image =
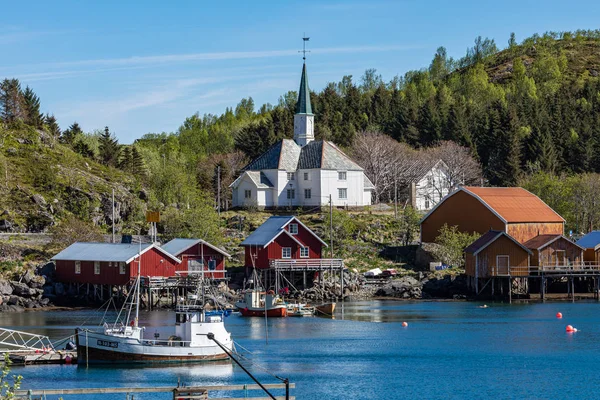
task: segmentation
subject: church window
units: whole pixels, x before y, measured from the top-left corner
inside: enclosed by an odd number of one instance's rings
[[[311,189],[305,189],[304,191],[304,195],[305,199],[311,199]]]
[[[341,199],[347,199],[347,188],[338,188],[338,198]]]
[[[287,199],[295,199],[295,189],[287,189]]]
[[[304,180],[306,181],[310,180],[310,174],[308,172],[304,172]]]
[[[287,180],[289,181],[293,181],[295,179],[294,176],[295,175],[294,172],[287,172]]]
[[[346,181],[347,179],[347,173],[344,171],[339,171],[338,174],[338,180],[341,181]]]
[[[244,196],[246,199],[250,199],[252,196],[252,191],[250,190],[245,190],[244,192]]]
[[[291,258],[291,247],[283,247],[282,250],[282,258]]]

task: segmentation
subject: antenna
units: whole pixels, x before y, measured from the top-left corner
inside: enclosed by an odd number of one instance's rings
[[[301,53],[299,52],[303,53],[303,60],[306,60],[306,54],[307,52],[310,53],[310,50],[306,50],[306,42],[310,40],[310,39],[308,36],[307,38],[304,32],[303,41],[303,50],[297,52]]]

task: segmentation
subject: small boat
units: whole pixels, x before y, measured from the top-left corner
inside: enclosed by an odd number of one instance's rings
[[[336,305],[335,301],[331,303],[323,304],[324,305],[315,306],[316,311],[321,314],[323,314],[328,316],[332,316],[334,312]]]
[[[271,290],[266,292],[262,291],[258,288],[257,288],[244,292],[244,296],[242,300],[238,301],[235,305],[239,309],[242,316],[259,317],[264,317],[266,313],[266,317],[284,317],[288,316],[288,310],[285,302]]]
[[[217,341],[230,351],[234,350],[230,333],[225,328],[223,320],[227,313],[226,311],[211,312],[205,311],[203,305],[204,277],[200,278],[196,294],[188,296],[188,300],[175,309],[174,334],[162,340],[157,333],[152,340],[144,338],[145,328],[138,325],[140,294],[140,257],[138,254],[138,275],[129,295],[114,324],[104,324],[102,330],[76,329],[77,360],[79,364],[115,362],[140,363],[169,362],[192,362],[229,359],[229,355],[215,342]],[[215,340],[209,339],[208,334],[213,334]],[[134,317],[127,323],[133,313]]]
[[[307,306],[306,304],[295,304],[287,303],[287,312],[289,317],[301,317],[314,316],[315,312],[315,308],[311,306]]]

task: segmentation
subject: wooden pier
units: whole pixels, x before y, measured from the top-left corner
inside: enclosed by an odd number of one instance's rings
[[[492,296],[499,295],[508,297],[509,301],[512,301],[514,286],[520,286],[526,295],[530,295],[532,286],[539,289],[540,300],[545,301],[547,296],[549,283],[560,281],[566,283],[567,295],[572,302],[576,298],[576,282],[583,283],[588,287],[587,293],[592,293],[594,299],[600,301],[600,264],[589,262],[575,262],[577,263],[551,264],[543,264],[539,266],[514,266],[490,267],[487,276],[483,278],[471,278],[470,285],[477,290],[475,295],[479,296],[487,289],[491,292]]]
[[[133,398],[133,394],[138,393],[172,393],[173,400],[201,400],[205,399],[216,400],[237,400],[248,399],[247,392],[250,391],[257,392],[262,390],[260,386],[256,384],[249,384],[245,385],[231,385],[197,386],[155,387],[132,387],[110,388],[87,388],[65,389],[23,389],[15,391],[15,398],[22,399],[31,399],[38,398],[45,399],[49,396],[74,396],[96,394],[105,394],[109,398],[114,399],[116,394],[125,394],[125,399]],[[274,396],[276,400],[295,400],[295,397],[289,395],[289,389],[295,388],[295,384],[290,382],[287,386],[283,383],[262,385],[270,391],[274,390],[285,390],[285,395]],[[212,392],[237,392],[236,397],[219,398],[209,397]],[[272,397],[249,397],[254,400],[272,400]]]
[[[14,365],[30,365],[53,364],[70,364],[77,365],[77,356],[76,351],[38,351],[26,351],[12,352],[9,354],[9,358]]]

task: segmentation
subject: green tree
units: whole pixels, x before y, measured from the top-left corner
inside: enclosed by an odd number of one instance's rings
[[[18,375],[12,375],[12,384],[9,380],[11,362],[8,351],[4,355],[4,364],[2,368],[2,373],[0,377],[0,399],[5,400],[11,399],[15,398],[15,392],[20,388],[22,380],[22,376]]]
[[[460,232],[457,226],[448,227],[445,223],[440,230],[436,242],[437,246],[434,247],[433,254],[436,259],[452,267],[464,267],[464,249],[473,242],[478,239],[481,235],[476,233],[470,233]]]
[[[118,141],[110,131],[108,127],[105,127],[104,132],[100,135],[99,140],[99,153],[100,161],[104,164],[108,166],[117,166],[121,149],[118,143]]]
[[[69,128],[62,132],[62,134],[60,138],[60,141],[65,144],[73,145],[77,137],[83,134],[83,132],[80,126],[77,122],[74,122]]]
[[[19,120],[25,120],[26,116],[25,101],[21,87],[18,79],[4,79],[0,84],[0,117],[5,124],[12,124]]]
[[[53,142],[57,140],[61,135],[61,130],[54,115],[46,114],[45,119],[45,124],[50,135],[51,135]]]
[[[23,101],[25,117],[25,123],[38,129],[42,129],[44,121],[44,117],[40,110],[40,99],[33,91],[28,85],[23,93]]]

